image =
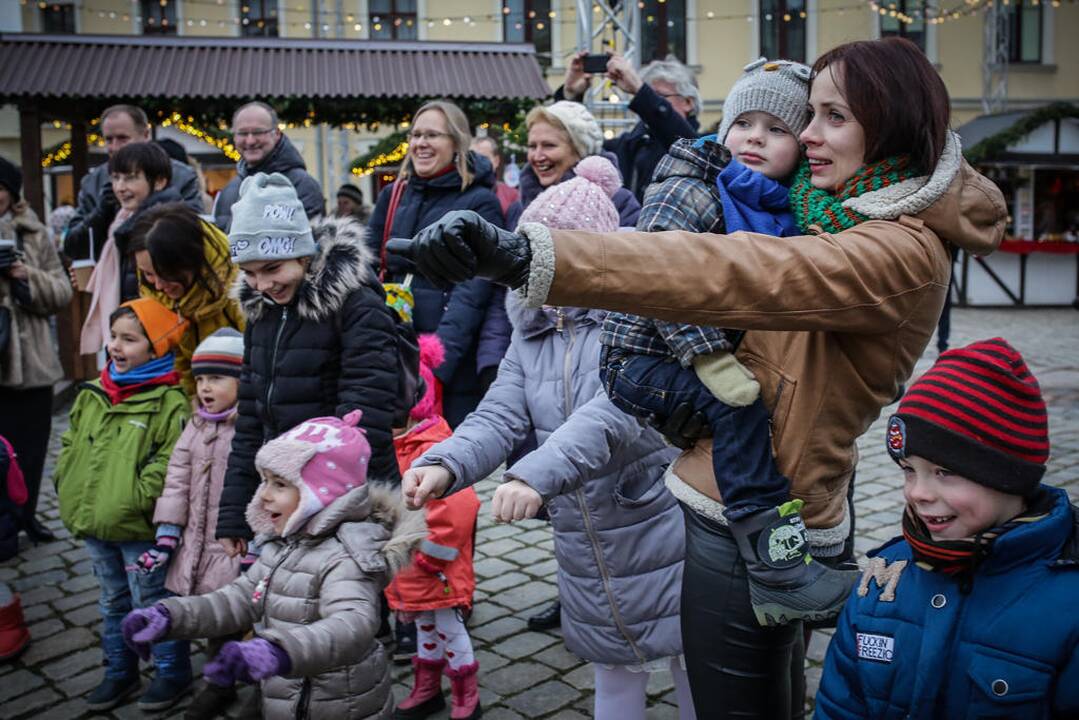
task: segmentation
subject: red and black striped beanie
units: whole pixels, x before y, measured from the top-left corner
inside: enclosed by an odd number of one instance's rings
[[[889,454],[896,460],[913,455],[922,457],[973,481],[1009,494],[1028,495],[1036,489],[1045,471],[1049,453],[1047,410],[1038,383],[1018,351],[1002,338],[992,338],[942,353],[936,363],[906,391],[896,412],[889,420],[886,443]]]

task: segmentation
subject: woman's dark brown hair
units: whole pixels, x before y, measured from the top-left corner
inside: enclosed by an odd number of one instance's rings
[[[154,143],[150,142],[131,143],[119,149],[108,161],[108,168],[110,173],[135,173],[139,171],[143,172],[153,192],[153,187],[158,180],[163,180],[168,184],[171,180],[172,172],[171,161],[163,149]]]
[[[873,163],[893,155],[910,154],[915,168],[924,173],[932,173],[943,151],[950,119],[950,101],[947,89],[938,73],[918,47],[907,39],[891,37],[880,40],[851,42],[841,45],[822,55],[813,65],[814,77],[828,68],[836,73],[835,78],[856,120],[862,125],[865,135],[866,163]]]
[[[178,202],[156,206],[139,218],[133,230],[129,251],[131,255],[142,250],[148,251],[155,273],[166,281],[182,283],[187,291],[197,283],[213,296],[224,294],[227,289],[206,255],[205,230],[203,222],[195,211],[184,203]]]

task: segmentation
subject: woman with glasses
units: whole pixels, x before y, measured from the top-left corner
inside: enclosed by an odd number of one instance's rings
[[[367,240],[379,261],[378,269],[384,282],[401,282],[416,270],[411,262],[382,252],[390,237],[409,237],[453,210],[472,210],[502,228],[504,219],[494,188],[496,179],[491,163],[485,158],[469,150],[472,138],[468,120],[462,110],[451,102],[439,100],[426,103],[414,115],[409,136],[408,152],[397,181],[383,190],[379,196],[369,224]],[[445,348],[445,361],[435,373],[442,386],[443,415],[453,427],[475,408],[482,396],[476,361],[476,351],[479,332],[492,294],[492,286],[485,280],[473,280],[445,289],[437,287],[418,274],[413,277],[411,287],[415,300],[413,320],[417,333],[436,333]]]

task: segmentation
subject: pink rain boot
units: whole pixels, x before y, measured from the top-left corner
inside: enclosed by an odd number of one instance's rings
[[[397,705],[394,715],[395,720],[415,720],[425,718],[444,709],[445,702],[441,689],[441,679],[446,660],[426,660],[414,655],[412,661],[414,672],[414,685],[409,695]]]
[[[476,720],[482,716],[482,711],[480,704],[478,682],[478,661],[457,669],[447,668],[446,673],[451,682],[451,720]]]

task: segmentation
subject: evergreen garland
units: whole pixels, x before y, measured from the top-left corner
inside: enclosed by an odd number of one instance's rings
[[[992,160],[1005,152],[1009,146],[1018,142],[1045,123],[1067,118],[1079,118],[1079,106],[1064,102],[1056,102],[1036,110],[1022,117],[1010,127],[994,135],[985,138],[963,152],[966,159],[971,165]]]

